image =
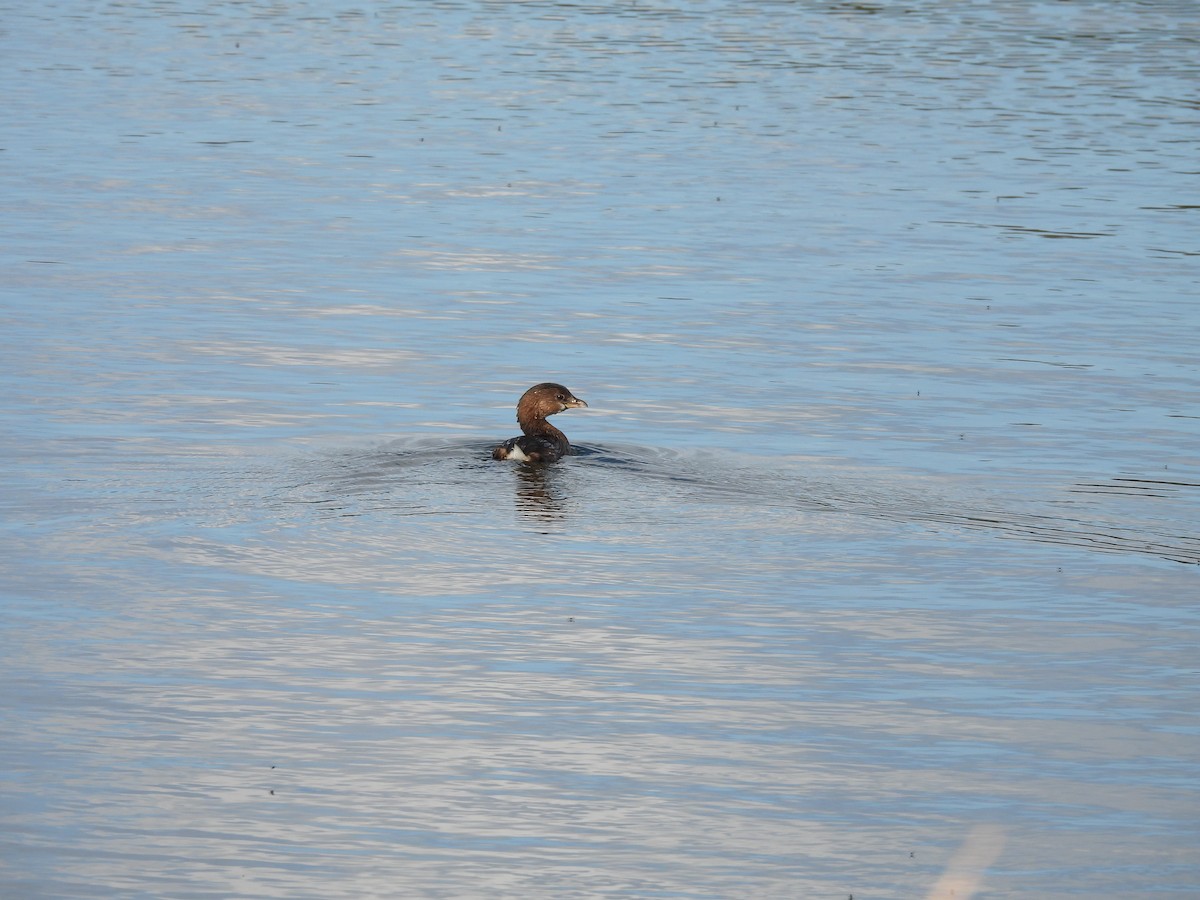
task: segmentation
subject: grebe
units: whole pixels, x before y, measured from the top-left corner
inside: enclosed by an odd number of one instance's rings
[[[547,417],[571,408],[587,408],[588,404],[575,396],[561,384],[546,382],[530,387],[521,397],[517,405],[517,420],[523,433],[494,448],[493,459],[529,462],[553,462],[570,453],[571,447],[564,433],[546,421]]]

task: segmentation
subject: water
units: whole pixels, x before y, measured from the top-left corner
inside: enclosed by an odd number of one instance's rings
[[[1197,14],[1191,3],[966,4],[446,2],[365,8],[241,3],[51,4],[5,8],[4,221],[0,503],[3,509],[0,872],[4,897],[745,896],[859,898],[1198,895],[1195,662],[1200,525],[1196,337]],[[547,471],[492,463],[489,447],[516,432],[511,409],[525,386],[560,379],[591,405],[556,419],[581,452]]]

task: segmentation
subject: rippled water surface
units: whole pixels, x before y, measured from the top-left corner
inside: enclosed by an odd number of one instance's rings
[[[55,1],[4,8],[0,347],[0,651],[0,896],[29,897],[1127,897],[1200,895],[1196,648],[1200,640],[1200,365],[1197,354],[1200,17],[1192,3],[522,2],[472,0],[355,5]],[[515,433],[515,397],[544,379],[561,380],[591,405],[556,418],[580,452],[543,469],[492,462],[489,447]]]

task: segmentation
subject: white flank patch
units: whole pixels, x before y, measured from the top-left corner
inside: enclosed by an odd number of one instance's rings
[[[529,458],[518,445],[514,445],[508,452],[505,460],[517,461],[522,462],[529,461]]]

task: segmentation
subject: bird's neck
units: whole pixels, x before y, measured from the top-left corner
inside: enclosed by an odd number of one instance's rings
[[[568,440],[563,432],[552,425],[543,417],[535,416],[518,419],[522,432],[527,435],[544,439],[563,447],[569,446]]]

